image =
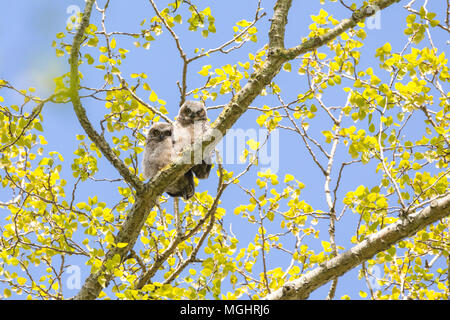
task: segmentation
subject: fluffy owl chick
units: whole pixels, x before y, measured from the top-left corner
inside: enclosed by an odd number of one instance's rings
[[[210,125],[207,119],[206,109],[202,102],[196,101],[186,101],[181,107],[174,125],[174,147],[177,154],[193,144],[196,138],[203,136],[210,127]],[[209,154],[203,157],[198,157],[194,154],[194,161],[195,165],[192,169],[197,178],[202,179],[208,178],[212,166],[211,163],[211,155]]]
[[[143,175],[145,179],[150,179],[155,176],[157,172],[170,163],[175,159],[177,155],[174,149],[173,138],[173,128],[171,124],[165,123],[156,123],[151,126],[146,139],[146,144],[143,156],[142,165]],[[192,172],[190,169],[186,174],[167,187],[166,192],[173,197],[182,197],[187,200],[195,194],[195,186]]]

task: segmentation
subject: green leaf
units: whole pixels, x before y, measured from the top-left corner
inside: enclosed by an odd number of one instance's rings
[[[288,72],[292,72],[291,71],[292,68],[290,63],[288,62],[283,65],[283,70]]]
[[[22,277],[18,277],[17,279],[17,283],[20,285],[24,285],[27,281],[27,279]]]
[[[251,139],[247,141],[247,143],[252,150],[257,150],[260,144],[260,143],[255,141],[252,139]]]
[[[109,58],[108,57],[104,55],[100,55],[99,60],[101,63],[105,63],[108,62]]]
[[[204,65],[206,66],[203,66],[201,71],[198,72],[199,74],[203,76],[207,76],[209,73],[209,69],[213,66],[209,65]]]
[[[294,176],[290,174],[286,174],[284,180],[285,184],[286,183],[294,180]]]
[[[180,16],[179,14],[175,16],[174,19],[175,22],[180,24],[182,23],[182,19],[181,14]]]
[[[154,102],[158,100],[158,96],[157,95],[153,90],[150,95],[149,100],[152,102]]]
[[[111,49],[115,49],[116,47],[116,42],[115,38],[113,38],[110,43],[110,47]]]
[[[115,245],[119,248],[123,248],[127,246],[129,244],[127,243],[117,243],[117,245]]]

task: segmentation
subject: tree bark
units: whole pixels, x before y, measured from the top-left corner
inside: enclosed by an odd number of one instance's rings
[[[369,259],[378,253],[386,250],[396,243],[405,238],[414,234],[420,230],[437,221],[450,215],[450,192],[443,197],[432,202],[430,206],[415,213],[407,213],[404,218],[401,218],[396,222],[371,235],[365,240],[347,251],[333,258],[296,280],[287,283],[281,288],[265,297],[266,300],[288,300],[307,299],[310,293],[334,278],[340,276]]]

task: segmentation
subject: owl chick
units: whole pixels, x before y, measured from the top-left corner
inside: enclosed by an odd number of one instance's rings
[[[181,107],[174,125],[174,147],[177,154],[183,151],[186,147],[191,146],[198,137],[203,136],[210,127],[210,125],[207,119],[206,108],[200,101],[186,101]],[[208,178],[212,166],[211,163],[211,155],[210,154],[199,158],[195,156],[194,162],[195,164],[192,169],[197,178],[202,179]]]
[[[175,159],[177,155],[174,149],[173,136],[173,128],[171,124],[167,123],[156,123],[151,126],[146,139],[146,144],[143,156],[142,165],[143,175],[145,179],[150,179],[155,176],[157,172],[170,163]],[[193,196],[195,192],[195,186],[192,172],[190,169],[185,175],[181,177],[173,183],[169,185],[165,191],[172,197],[178,197],[182,196],[186,200]]]

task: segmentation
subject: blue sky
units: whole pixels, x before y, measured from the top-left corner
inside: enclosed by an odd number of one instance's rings
[[[8,80],[18,88],[36,87],[38,96],[46,97],[54,91],[53,78],[68,71],[67,57],[57,58],[51,45],[57,33],[65,30],[66,22],[70,15],[66,9],[71,5],[77,5],[82,8],[85,1],[75,0],[17,0],[0,2],[0,78]],[[135,48],[130,40],[124,37],[117,37],[118,45],[131,51],[121,69],[124,77],[128,79],[131,73],[146,72],[149,77],[147,81],[158,96],[166,101],[170,117],[176,116],[178,110],[179,94],[176,82],[181,76],[181,63],[172,38],[165,32],[149,49]],[[288,172],[307,185],[302,194],[307,202],[317,209],[325,209],[326,205],[323,193],[323,177],[312,161],[299,137],[287,131],[280,131],[279,158],[279,171],[280,181]],[[257,1],[244,0],[216,1],[199,1],[201,7],[211,5],[218,32],[205,39],[198,34],[177,29],[184,49],[191,57],[196,47],[214,48],[233,36],[232,25],[242,19],[253,20]],[[43,111],[45,136],[48,142],[47,151],[57,150],[65,159],[63,176],[70,184],[74,182],[70,169],[73,152],[78,144],[75,135],[83,133],[76,119],[71,104],[48,104]],[[406,12],[399,4],[382,12],[380,29],[367,30],[360,67],[363,70],[371,66],[377,71],[378,60],[374,58],[375,50],[386,42],[390,42],[394,51],[401,51],[405,42],[404,29]],[[267,42],[268,20],[272,13],[273,1],[261,1],[268,15],[256,25],[259,31],[257,43],[250,42],[241,49],[226,55],[216,54],[191,64],[188,75],[188,90],[202,85],[206,79],[197,73],[203,65],[209,64],[214,68],[247,60],[248,53],[255,53]],[[108,31],[140,32],[140,21],[155,15],[147,0],[119,1],[112,0],[110,5],[106,26]],[[322,6],[317,1],[294,1],[287,26],[286,46],[295,46],[309,33],[310,15],[317,15]],[[246,241],[253,239],[254,233],[248,232],[249,224],[232,214],[236,205],[249,202],[238,187],[231,187],[224,194],[222,204],[228,211],[223,224],[233,226],[233,231],[246,247]],[[351,173],[343,180],[342,195],[362,184],[375,185],[379,179],[374,179],[374,166],[352,166]],[[292,101],[307,85],[305,78],[297,75],[295,71],[288,73],[281,71],[276,80],[282,89],[284,101]],[[357,268],[340,278],[336,298],[348,293],[352,298],[357,299],[359,290],[366,289],[364,281],[357,281]],[[338,222],[336,232],[338,243],[349,249],[349,239],[355,232],[355,223],[359,217],[348,211],[344,218]],[[101,71],[85,65],[81,69],[85,76],[82,85],[98,87]],[[86,100],[85,107],[94,122],[103,116],[103,107],[100,101]],[[257,113],[249,111],[233,127],[242,129],[257,128],[255,120]],[[323,96],[325,104],[340,105],[345,103],[346,95],[341,89]],[[349,12],[338,3],[328,3],[324,8],[337,19],[348,18]],[[98,185],[87,183],[77,193],[77,201],[86,201],[87,197],[97,193]],[[103,167],[97,178],[118,178],[111,165],[103,159],[98,164]],[[321,249],[320,240],[328,238],[327,222],[320,222],[316,227],[321,230],[321,237],[310,243],[313,248]],[[291,260],[277,253],[269,264],[269,268],[281,267],[286,268]],[[217,176],[213,173],[210,179],[201,182],[197,191],[216,190]],[[264,105],[274,106],[279,104],[273,96],[257,97],[252,105],[260,107]],[[99,197],[104,200],[117,195],[117,185],[105,184]],[[256,167],[241,180],[244,186],[251,187],[256,178]],[[445,48],[446,35],[439,31],[434,38],[437,48]],[[312,132],[318,133],[330,124],[321,125],[322,118],[311,121]],[[314,292],[311,298],[325,298],[329,284]],[[224,166],[229,171],[239,172],[246,167],[242,163]],[[17,97],[1,92],[7,104],[12,104]],[[229,96],[225,96],[207,104],[221,104],[228,102]],[[343,147],[337,155],[342,159],[349,159]],[[92,21],[99,22],[99,14],[94,10]],[[216,118],[218,111],[208,113],[211,120]],[[430,8],[439,8],[437,1],[431,1]],[[167,1],[157,1],[160,10]],[[68,297],[77,292],[67,290]],[[141,97],[146,99],[149,93],[144,93]],[[65,37],[66,42],[71,42],[71,37]],[[294,71],[298,63],[292,62]],[[386,78],[390,74],[380,73]],[[249,226],[256,230],[257,226]]]

